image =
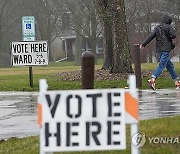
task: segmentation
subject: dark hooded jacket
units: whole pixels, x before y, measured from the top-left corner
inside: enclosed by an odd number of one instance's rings
[[[174,39],[176,37],[175,30],[171,25],[172,21],[171,17],[167,15],[163,16],[163,17],[161,21],[161,24],[156,26],[153,31],[145,40],[144,42],[143,40],[142,46],[145,47],[149,42],[155,38],[156,38],[156,48],[157,52],[166,51],[171,51],[171,47],[172,39]]]

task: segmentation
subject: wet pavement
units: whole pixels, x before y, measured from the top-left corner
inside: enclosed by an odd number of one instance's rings
[[[139,112],[140,120],[151,119],[170,116],[180,115],[180,89],[178,90],[173,90],[165,89],[163,90],[157,90],[156,92],[149,90],[144,90],[139,92]]]
[[[37,115],[37,99],[38,93],[27,92],[10,92],[12,93],[6,92],[0,92],[0,140],[12,137],[23,137],[31,135],[35,135],[38,134]]]
[[[39,130],[37,122],[37,99],[38,93],[36,92],[0,92],[0,140],[5,139],[12,137],[24,137],[39,134]],[[163,117],[170,116],[180,115],[180,90],[167,90],[163,89],[165,90],[158,90],[154,92],[150,90],[145,90],[139,91],[139,110],[140,120],[150,119]]]

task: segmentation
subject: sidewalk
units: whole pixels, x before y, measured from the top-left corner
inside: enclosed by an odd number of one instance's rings
[[[139,91],[139,106],[140,120],[150,119],[163,117],[170,116],[180,115],[180,90],[162,89],[160,90],[156,90],[155,92],[152,90],[145,90]]]

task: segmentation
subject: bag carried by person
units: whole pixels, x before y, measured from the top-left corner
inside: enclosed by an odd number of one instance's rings
[[[161,35],[164,34],[165,36],[166,37],[170,40],[171,44],[171,49],[174,49],[176,45],[175,46],[175,42],[165,33],[161,27],[161,26],[160,24],[159,28]]]

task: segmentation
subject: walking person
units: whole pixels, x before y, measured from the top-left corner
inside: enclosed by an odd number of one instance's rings
[[[176,89],[179,89],[180,87],[180,81],[178,77],[174,68],[174,66],[170,58],[170,51],[175,48],[175,46],[172,40],[173,39],[176,37],[175,29],[171,26],[172,20],[172,18],[168,15],[164,15],[159,26],[158,24],[154,29],[152,33],[146,38],[140,46],[140,49],[144,49],[145,46],[155,38],[156,38],[156,49],[159,55],[160,59],[159,64],[155,71],[153,73],[151,77],[152,78],[148,80],[148,82],[151,88],[154,90],[156,89],[155,84],[156,79],[158,78],[164,69],[166,66],[166,68],[170,74],[175,83]]]

